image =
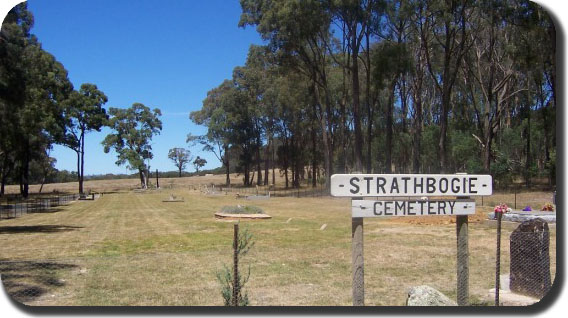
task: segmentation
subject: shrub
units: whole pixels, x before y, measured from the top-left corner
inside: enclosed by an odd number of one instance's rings
[[[237,205],[239,206],[225,206],[221,209],[220,213],[235,214],[261,214],[265,212],[260,208],[256,206],[243,206]]]

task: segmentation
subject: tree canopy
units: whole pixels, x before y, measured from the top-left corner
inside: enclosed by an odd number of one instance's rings
[[[161,111],[157,108],[152,110],[148,107],[140,103],[135,103],[128,109],[114,108],[110,107],[109,112],[110,117],[107,124],[114,132],[106,136],[102,143],[104,147],[104,152],[107,153],[112,149],[117,155],[116,165],[122,165],[126,164],[130,170],[138,170],[142,187],[147,189],[149,172],[145,161],[153,158],[151,141],[153,136],[160,133],[162,129],[162,123],[160,119]]]
[[[328,184],[331,174],[339,172],[412,173],[464,172],[493,174],[498,185],[506,185],[516,176],[522,176],[529,186],[532,177],[546,177],[551,185],[555,182],[556,148],[554,122],[556,112],[555,29],[550,17],[537,5],[526,0],[456,1],[397,0],[307,1],[240,0],[242,11],[239,27],[253,26],[266,42],[266,46],[251,46],[245,65],[235,67],[232,77],[209,92],[202,109],[190,115],[194,122],[208,127],[208,133],[201,137],[206,149],[224,154],[223,165],[228,169],[230,161],[236,163],[245,185],[250,185],[255,174],[257,184],[268,184],[268,167],[282,169],[287,181],[291,171],[292,185],[298,186],[300,180],[310,179],[315,187],[317,178]],[[508,140],[519,140],[513,148]]]
[[[192,160],[191,154],[189,150],[182,148],[175,147],[175,148],[170,149],[168,153],[168,158],[172,161],[173,161],[179,172],[179,176],[180,178],[182,176],[182,172],[190,161]]]

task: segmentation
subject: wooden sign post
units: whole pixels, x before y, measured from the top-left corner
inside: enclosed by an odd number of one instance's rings
[[[364,268],[363,245],[363,217],[354,217],[352,221],[352,286],[353,306],[364,306]],[[356,200],[352,201],[356,203]]]
[[[363,246],[363,218],[368,217],[413,216],[445,215],[450,216],[456,216],[457,251],[457,305],[467,305],[469,296],[469,261],[468,238],[468,215],[475,213],[475,200],[469,200],[469,196],[478,195],[492,195],[492,177],[488,175],[478,175],[456,174],[449,175],[393,174],[338,174],[331,177],[330,195],[340,197],[352,197],[352,284],[353,306],[364,306],[364,269]],[[389,200],[364,200],[364,197],[391,197]],[[458,199],[428,200],[432,196],[441,197],[450,196]],[[414,197],[414,199],[392,199],[392,197]]]
[[[457,250],[457,304],[460,306],[465,306],[469,304],[469,257],[468,234],[468,215],[458,215],[456,218]]]

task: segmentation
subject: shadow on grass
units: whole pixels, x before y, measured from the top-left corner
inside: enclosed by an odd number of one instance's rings
[[[73,231],[84,227],[73,226],[59,225],[37,225],[35,226],[0,226],[0,234],[6,234],[29,233],[55,233]]]
[[[32,210],[27,213],[55,213],[63,211],[63,209],[59,208],[51,208],[44,210],[34,211]]]
[[[59,263],[51,261],[6,261],[0,260],[0,275],[4,286],[7,293],[15,300],[22,303],[28,303],[36,300],[47,293],[52,292],[57,288],[65,286],[65,280],[58,278],[63,274],[79,267],[74,264]]]

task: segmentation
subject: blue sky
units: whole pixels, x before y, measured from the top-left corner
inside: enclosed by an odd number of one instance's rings
[[[44,49],[52,54],[64,65],[75,88],[79,88],[82,83],[94,83],[109,97],[105,108],[114,107],[127,108],[137,101],[152,108],[160,108],[162,112],[163,131],[153,139],[154,158],[150,163],[152,170],[168,171],[176,169],[167,157],[168,149],[175,147],[187,147],[185,140],[188,133],[198,135],[207,132],[205,127],[194,125],[189,119],[189,112],[200,109],[208,91],[217,86],[226,78],[231,78],[233,67],[245,64],[248,49],[251,44],[263,44],[253,27],[239,28],[238,23],[241,12],[238,0],[75,0],[28,0],[28,7],[36,19],[32,31],[39,39]],[[108,133],[108,128],[99,132],[91,132],[86,137],[85,174],[126,173],[126,166],[119,167],[115,165],[116,153],[104,154],[101,142]],[[74,152],[61,146],[55,146],[51,155],[57,159],[56,169],[76,171],[76,156]],[[209,163],[204,168],[214,168],[221,165],[213,154],[204,152],[198,146],[190,149],[193,155],[204,157]],[[193,167],[189,166],[186,171],[193,171]]]

